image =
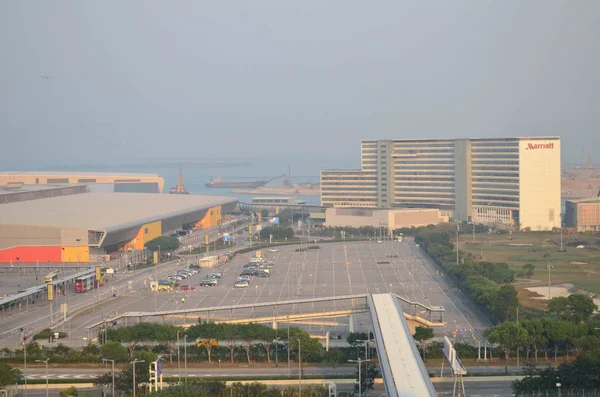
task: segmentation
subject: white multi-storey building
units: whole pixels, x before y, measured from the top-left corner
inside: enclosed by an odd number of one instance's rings
[[[463,139],[366,140],[361,142],[361,170],[325,170],[321,172],[321,205],[333,207],[363,207],[386,208],[398,207],[419,208],[438,208],[460,221],[471,221],[481,223],[498,223],[536,230],[546,230],[560,226],[560,137],[519,137],[515,138]]]

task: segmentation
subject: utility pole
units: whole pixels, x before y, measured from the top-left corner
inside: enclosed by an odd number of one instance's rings
[[[298,362],[299,370],[299,394],[298,392],[299,397],[301,397],[301,377],[302,373],[301,364],[301,344],[300,339],[297,339],[298,343],[298,347],[299,349],[298,353],[299,363]]]
[[[553,267],[550,263],[549,261],[547,265],[548,271],[548,303],[550,302],[551,296],[551,270]]]
[[[184,335],[184,358],[185,382],[187,385],[187,376],[188,378],[187,371],[187,335],[188,334]]]
[[[102,359],[103,362],[108,362],[109,360],[112,364],[112,396],[114,397],[115,395],[115,373],[114,369],[115,361],[111,359]]]
[[[154,280],[155,284],[154,299],[154,310],[156,313],[157,309],[157,302],[158,284],[158,280],[157,269],[158,265],[160,262],[160,245],[158,245],[158,259],[156,264],[154,264]]]
[[[27,397],[27,378],[26,374],[27,366],[27,354],[26,337],[23,338],[24,354],[24,370],[23,372],[25,397]]]
[[[135,359],[134,361],[130,362],[133,366],[133,397],[136,397],[136,387],[137,389],[136,381],[136,377],[135,364],[139,362],[145,362],[145,360],[139,360]]]
[[[177,351],[178,369],[178,380],[180,384],[181,382],[181,374],[180,355],[180,339],[179,337],[180,331],[177,331]]]
[[[459,224],[457,224],[456,233],[456,264],[458,267],[459,263],[459,228]],[[360,397],[360,395],[358,396]]]
[[[361,365],[363,362],[367,362],[367,363],[371,361],[372,360],[368,359],[363,360],[359,359],[357,360],[348,360],[348,362],[355,363],[359,364],[358,365],[359,385],[359,390],[358,397],[361,397],[362,395],[362,384],[361,369]],[[366,373],[365,376],[368,376],[368,373]]]
[[[563,223],[564,213],[561,212],[560,217],[560,251],[563,252]]]
[[[49,397],[49,392],[48,373],[48,364],[49,358],[45,359],[47,360],[36,360],[36,362],[41,363],[45,363],[46,375],[46,397]]]
[[[288,322],[287,335],[287,353],[288,371],[288,377],[292,378],[291,377],[291,372],[290,353],[290,325]]]
[[[519,369],[520,367],[519,362],[520,364],[520,359],[519,350],[520,346],[519,345],[521,341],[520,342],[520,338],[517,345],[517,375],[518,375],[520,371]],[[516,319],[517,329],[519,326],[519,307],[517,307],[516,310]],[[518,329],[517,332],[519,332]]]

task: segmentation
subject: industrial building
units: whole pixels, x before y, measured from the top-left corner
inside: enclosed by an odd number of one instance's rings
[[[157,174],[131,173],[81,172],[48,172],[26,171],[4,171],[0,173],[0,186],[39,185],[68,185],[85,184],[94,189],[95,185],[111,185],[111,189],[117,192],[133,192],[156,193],[162,193],[164,185],[164,179]]]
[[[516,138],[462,139],[365,140],[361,142],[361,168],[354,170],[325,170],[321,172],[321,205],[328,207],[407,208],[437,208],[455,220],[482,223],[500,223],[507,226],[537,230],[549,230],[560,225],[561,200],[560,173],[560,137],[517,137]]]
[[[439,209],[397,209],[389,210],[365,208],[327,208],[325,214],[325,227],[382,227],[390,229],[417,227],[431,225],[436,225],[444,222],[448,222],[448,217],[442,216]]]
[[[32,263],[41,262],[64,263],[101,261],[110,253],[119,251],[142,250],[146,242],[156,237],[183,229],[206,228],[220,225],[223,214],[233,210],[238,201],[228,197],[134,193],[105,193],[93,192],[86,186],[49,187],[46,191],[40,188],[31,191],[31,195],[21,194],[23,200],[15,200],[13,191],[0,191],[0,259],[0,263]],[[2,192],[12,196],[11,200],[2,200]]]
[[[571,228],[576,228],[578,232],[596,232],[600,231],[600,197],[595,197],[593,198],[584,198],[566,201],[565,206],[565,226]]]

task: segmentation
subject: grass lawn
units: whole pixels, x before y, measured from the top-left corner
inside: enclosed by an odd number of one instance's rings
[[[534,275],[531,277],[532,283],[526,286],[534,286],[547,285],[548,279],[547,260],[554,266],[551,272],[551,284],[570,283],[575,284],[580,288],[591,292],[600,293],[600,249],[579,249],[566,245],[570,242],[581,241],[588,241],[585,246],[593,246],[593,242],[598,241],[596,237],[579,234],[575,235],[565,235],[563,241],[566,252],[560,252],[560,235],[553,233],[516,233],[511,236],[503,235],[476,234],[474,244],[472,235],[464,234],[459,237],[459,248],[489,262],[506,262],[512,270],[519,271],[525,263],[535,265]],[[531,295],[520,287],[517,287],[523,305],[540,308],[540,304],[545,305],[538,300],[533,300]],[[550,258],[544,258],[547,253]]]

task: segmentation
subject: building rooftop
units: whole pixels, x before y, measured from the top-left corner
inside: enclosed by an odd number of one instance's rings
[[[181,195],[142,193],[83,193],[43,199],[17,202],[0,205],[0,224],[82,228],[89,229],[119,229],[129,224],[146,223],[185,213],[202,210],[219,205],[237,202],[235,198],[219,196]]]
[[[567,202],[576,203],[600,203],[600,197],[585,197],[587,198],[570,199],[566,200]]]
[[[440,141],[451,142],[459,140],[463,140],[467,139],[477,141],[487,141],[510,140],[543,140],[560,139],[560,136],[520,136],[518,137],[489,137],[485,138],[467,137],[445,138],[404,138],[382,139],[369,139],[361,140],[361,142],[365,143],[383,141],[401,142],[404,141]]]
[[[0,171],[0,175],[28,175],[32,176],[36,175],[53,176],[93,176],[104,177],[111,176],[134,177],[161,177],[157,174],[153,173],[132,173],[110,172],[88,172],[66,171]]]

